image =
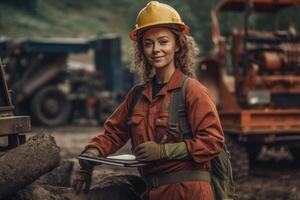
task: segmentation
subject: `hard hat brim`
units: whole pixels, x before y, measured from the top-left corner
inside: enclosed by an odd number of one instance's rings
[[[164,25],[179,25],[180,29],[181,27],[181,32],[184,34],[188,34],[190,30],[190,28],[186,25],[183,23],[177,23],[171,22],[173,23],[167,22],[163,22],[159,23],[154,23],[145,25],[135,29],[130,33],[130,39],[134,41],[137,41],[138,32],[144,30],[149,29],[154,27],[158,27]]]

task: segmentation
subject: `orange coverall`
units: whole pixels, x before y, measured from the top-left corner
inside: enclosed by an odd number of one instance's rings
[[[115,152],[125,144],[130,137],[128,131],[128,127],[130,124],[132,137],[131,142],[133,149],[138,145],[147,141],[154,141],[158,143],[162,143],[162,139],[167,143],[181,142],[183,140],[172,134],[167,133],[168,117],[169,111],[168,111],[171,95],[171,90],[178,88],[182,86],[183,74],[179,69],[176,69],[170,80],[158,93],[153,99],[152,96],[152,81],[148,82],[134,108],[131,120],[128,121],[128,114],[129,104],[133,94],[131,89],[123,102],[107,120],[104,125],[105,133],[92,139],[86,148],[95,147],[100,151],[102,156],[106,156]],[[216,108],[205,87],[194,79],[190,79],[185,90],[185,97],[188,120],[194,135],[194,139],[184,139],[191,158],[190,160],[169,160],[153,161],[153,163],[144,167],[140,167],[139,171],[142,176],[147,175],[156,175],[173,172],[192,170],[210,170],[210,160],[219,153],[222,149],[224,141],[224,135],[220,123]],[[175,200],[179,199],[194,200],[208,200],[213,199],[213,195],[210,183],[203,181],[187,181],[185,182],[164,185],[151,189],[148,194],[150,200],[158,199],[165,200]]]

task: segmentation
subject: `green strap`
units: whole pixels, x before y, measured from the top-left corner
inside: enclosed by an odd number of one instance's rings
[[[179,106],[179,111],[178,109],[179,115],[179,123],[181,127],[183,134],[183,138],[187,139],[191,139],[193,136],[191,128],[188,121],[187,110],[186,111],[185,93],[186,87],[189,80],[189,78],[187,75],[184,80],[183,85],[181,92],[182,102]],[[184,111],[181,111],[182,110]]]
[[[143,85],[137,85],[135,89],[133,91],[132,97],[130,103],[129,102],[128,115],[128,119],[130,119],[132,115],[133,110],[138,100],[141,95],[141,94],[145,87],[144,83]]]
[[[136,87],[133,91],[132,97],[130,102],[129,103],[127,119],[127,121],[131,121],[130,120],[132,116],[133,110],[145,87],[145,84],[140,85],[136,86]],[[132,139],[131,133],[131,129],[129,125],[128,128],[128,133],[131,139]]]
[[[171,133],[175,133],[183,138],[189,139],[192,138],[192,132],[188,122],[185,101],[185,91],[189,78],[188,76],[184,75],[183,81],[182,83],[182,87],[176,90],[173,90],[172,93],[169,110],[169,116],[168,129]],[[179,133],[178,130],[182,130]]]
[[[162,185],[172,184],[177,183],[188,181],[205,181],[210,182],[210,175],[209,171],[200,170],[196,170],[194,171],[180,171],[167,174],[163,174],[150,176],[144,177],[144,179],[147,185],[147,187],[151,189],[152,188],[158,187]]]

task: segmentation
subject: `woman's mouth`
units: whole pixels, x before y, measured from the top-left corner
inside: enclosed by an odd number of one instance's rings
[[[152,60],[156,61],[159,60],[165,56],[155,56],[157,57],[152,57]]]

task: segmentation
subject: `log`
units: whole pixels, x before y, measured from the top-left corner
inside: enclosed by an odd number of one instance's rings
[[[10,198],[4,200],[34,200],[38,199],[53,200],[112,200],[140,200],[141,194],[145,192],[146,186],[143,180],[139,176],[133,175],[112,175],[114,176],[109,176],[103,179],[99,182],[93,184],[93,186],[88,194],[81,193],[77,196],[71,187],[62,187],[44,184],[35,183],[17,192],[14,196]]]
[[[28,139],[27,143],[19,146],[9,151],[0,157],[0,199],[10,195],[27,185],[35,181],[37,178],[53,169],[58,166],[60,159],[59,154],[60,150],[52,136],[42,133],[44,134],[38,134]]]
[[[45,174],[38,179],[37,179],[36,183],[37,182],[40,184],[56,186],[63,187],[70,187],[71,185],[71,176],[74,164],[74,161],[68,160],[63,160],[59,165],[58,167],[57,167],[53,170]]]
[[[72,200],[87,200],[85,199],[100,200],[141,200],[140,196],[146,191],[146,186],[143,180],[139,176],[133,175],[117,175],[115,176],[110,176],[103,179],[99,183],[93,184],[93,187],[91,187],[91,191],[87,194],[82,193],[78,195],[75,194],[74,191],[67,191],[61,194],[65,199]]]
[[[80,193],[82,194],[76,195],[75,192],[69,187],[62,187],[44,184],[37,183],[37,181],[32,184],[27,186],[16,193],[12,196],[4,200],[7,200],[64,200],[140,200],[141,194],[145,192],[146,186],[141,177],[134,175],[113,175],[100,180],[92,185],[93,186],[88,194]]]

